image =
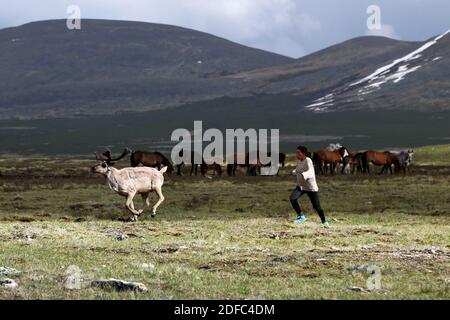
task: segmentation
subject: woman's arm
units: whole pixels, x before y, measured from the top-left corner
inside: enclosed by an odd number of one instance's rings
[[[315,177],[314,165],[313,164],[311,159],[309,158],[307,158],[306,163],[306,169],[302,174],[305,180],[307,180]]]

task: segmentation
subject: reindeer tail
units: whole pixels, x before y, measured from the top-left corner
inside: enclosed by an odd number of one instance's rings
[[[160,168],[162,169],[158,172],[162,173],[162,174],[167,172],[168,168],[168,166],[164,166],[166,167]]]

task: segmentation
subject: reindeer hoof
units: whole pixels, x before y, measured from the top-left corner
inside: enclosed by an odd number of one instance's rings
[[[152,213],[151,217],[154,218],[156,217],[156,213]]]

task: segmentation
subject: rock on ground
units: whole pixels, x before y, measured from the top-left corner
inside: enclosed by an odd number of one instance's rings
[[[4,287],[6,288],[13,289],[17,287],[18,287],[18,285],[14,280],[10,279],[0,279],[0,287]]]
[[[13,268],[5,267],[0,267],[0,276],[11,276],[16,275],[20,273],[21,272]]]
[[[101,279],[99,280],[94,280],[91,282],[91,286],[103,289],[107,289],[119,291],[133,291],[139,293],[144,293],[149,292],[147,288],[144,284],[135,282],[130,282],[122,280],[116,279]]]

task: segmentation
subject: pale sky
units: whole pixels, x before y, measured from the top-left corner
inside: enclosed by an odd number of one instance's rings
[[[94,0],[0,0],[0,29],[40,20],[67,18],[66,8],[70,5],[79,5],[82,18],[91,18],[153,22],[182,26],[213,34],[246,45],[263,49],[293,57],[300,57],[332,45],[355,37],[372,34],[381,35],[403,40],[425,40],[450,29],[450,0],[316,0],[312,1],[296,0]],[[381,10],[381,30],[369,31],[366,24],[369,15],[366,11],[370,5],[378,5]]]

